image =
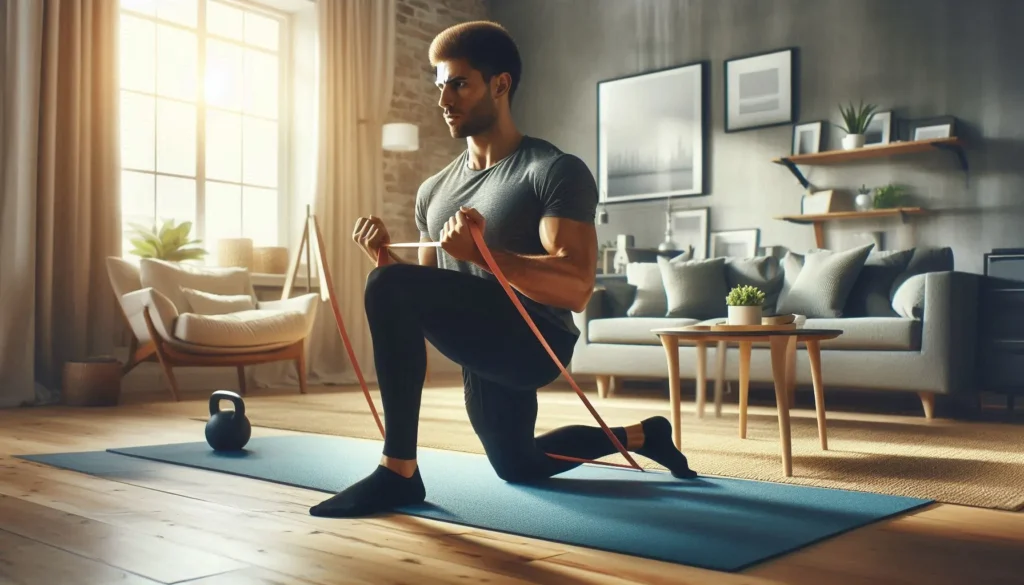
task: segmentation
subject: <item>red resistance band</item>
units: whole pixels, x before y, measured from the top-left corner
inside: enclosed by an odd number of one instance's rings
[[[600,416],[551,348],[516,295],[495,261],[477,225],[470,223],[470,232],[480,252],[492,273],[505,290],[511,300],[555,363],[619,452],[629,461],[630,465],[584,459],[555,454],[547,453],[550,458],[583,463],[590,463],[634,469],[644,471],[635,461]],[[369,406],[383,438],[385,434],[385,430],[374,404],[350,343],[340,315],[335,307],[335,315],[343,340]],[[389,256],[385,246],[378,249],[377,267],[387,264]],[[437,246],[436,243],[419,244],[409,243],[394,246],[413,247]]]

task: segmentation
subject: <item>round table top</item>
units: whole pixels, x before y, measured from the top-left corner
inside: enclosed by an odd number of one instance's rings
[[[689,329],[685,327],[664,328],[654,329],[651,331],[659,336],[666,335],[684,338],[702,338],[706,337],[731,338],[782,336],[795,336],[807,338],[818,338],[825,339],[837,337],[843,334],[844,330],[824,329],[776,329],[754,330],[702,329]]]

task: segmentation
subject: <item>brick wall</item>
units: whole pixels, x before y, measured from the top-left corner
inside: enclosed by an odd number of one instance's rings
[[[394,241],[410,241],[419,239],[415,223],[414,204],[417,190],[422,181],[440,170],[465,149],[465,140],[451,138],[437,103],[439,94],[434,84],[433,72],[428,60],[429,45],[435,36],[445,28],[463,21],[487,19],[485,0],[397,0],[397,9],[394,94],[387,121],[413,123],[419,127],[419,151],[407,153],[384,152],[384,206],[382,214]],[[403,255],[414,259],[414,251]]]

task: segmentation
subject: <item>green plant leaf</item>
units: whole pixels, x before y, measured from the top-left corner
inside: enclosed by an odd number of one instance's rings
[[[765,301],[765,293],[755,286],[747,285],[738,285],[729,292],[726,298],[727,305],[732,306],[761,306]]]

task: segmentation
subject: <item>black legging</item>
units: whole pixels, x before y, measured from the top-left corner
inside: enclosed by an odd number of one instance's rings
[[[545,452],[592,460],[618,451],[599,426],[571,425],[534,437],[537,412],[537,389],[554,381],[561,373],[498,282],[445,269],[407,264],[393,264],[373,269],[365,286],[365,307],[373,342],[377,376],[383,404],[385,428],[384,456],[401,459],[415,459],[422,390],[426,369],[425,337],[443,354],[462,367],[467,411],[472,424],[497,475],[507,481],[518,482],[544,478],[578,467],[579,463],[551,458]],[[568,365],[577,337],[540,316],[530,316],[563,364]],[[625,445],[626,433],[621,427],[612,429],[618,439]]]

